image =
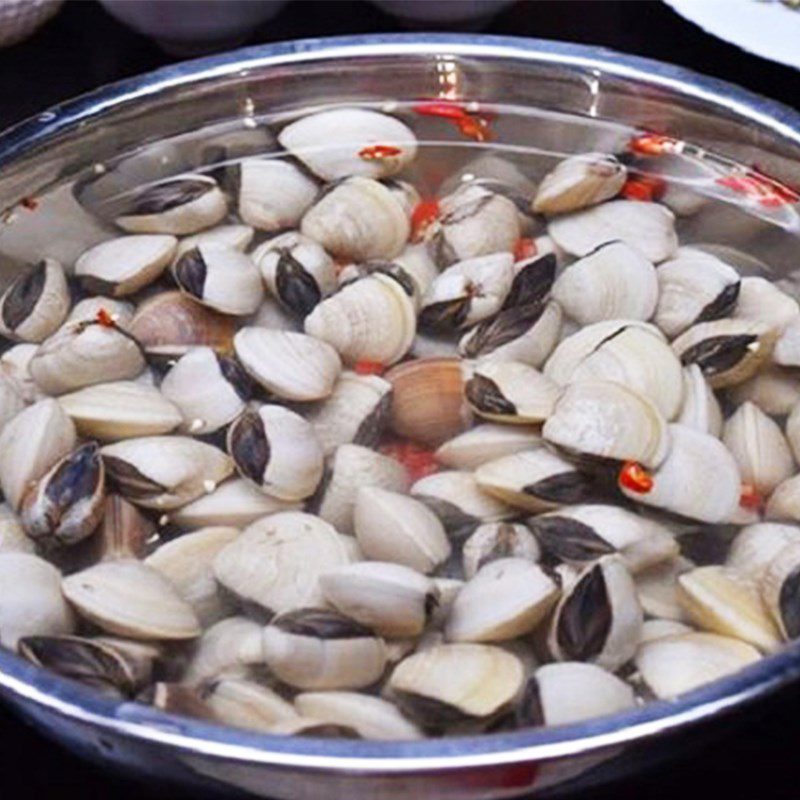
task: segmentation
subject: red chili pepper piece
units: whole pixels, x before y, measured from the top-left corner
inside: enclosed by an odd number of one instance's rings
[[[382,445],[380,449],[382,453],[398,461],[406,468],[410,480],[414,482],[439,470],[439,465],[436,460],[434,452],[408,441],[399,441],[395,440]]]
[[[667,186],[666,181],[656,176],[638,176],[633,178],[629,178],[624,185],[621,191],[621,196],[627,199],[647,202],[651,202],[658,199],[663,196]]]
[[[419,115],[428,116],[434,116],[449,119],[460,119],[469,113],[465,108],[463,104],[452,101],[440,100],[442,101],[424,101],[413,106],[413,111]]]
[[[355,363],[353,370],[359,375],[381,375],[385,370],[385,365],[378,362],[367,360],[360,360]]]
[[[414,208],[411,215],[412,241],[418,241],[423,237],[426,230],[440,216],[440,209],[438,201],[434,199],[419,201]]]
[[[39,201],[35,197],[28,196],[21,198],[20,204],[26,209],[30,211],[35,211],[39,205]]]
[[[716,183],[746,197],[751,198],[764,207],[771,208],[778,207],[787,204],[800,202],[800,196],[788,187],[762,175],[756,173],[742,174],[733,173],[717,179]]]
[[[98,311],[96,315],[96,320],[101,326],[105,327],[112,328],[116,327],[116,324],[111,314],[105,309],[101,307]]]
[[[741,487],[740,500],[740,506],[746,510],[760,511],[764,505],[764,498],[752,484],[743,483]]]
[[[462,118],[456,122],[459,131],[467,137],[481,143],[490,140],[492,136],[490,121],[487,117],[470,115]]]
[[[358,154],[360,158],[367,161],[395,157],[402,154],[402,149],[396,146],[390,145],[375,144],[362,148]]]
[[[651,491],[654,485],[654,480],[652,474],[647,471],[640,463],[633,461],[626,461],[620,471],[618,479],[620,486],[636,493],[641,494],[646,494]]]
[[[683,147],[683,142],[671,137],[650,132],[636,135],[628,142],[628,149],[632,152],[643,155],[662,155],[668,153],[678,153],[682,151]]]
[[[516,241],[513,252],[514,261],[516,262],[525,260],[534,257],[538,251],[535,240],[533,238],[523,237]]]
[[[412,107],[415,113],[425,116],[434,116],[453,122],[462,134],[479,142],[486,141],[492,137],[491,126],[492,115],[487,113],[468,110],[463,103],[454,101],[441,100],[420,102]]]

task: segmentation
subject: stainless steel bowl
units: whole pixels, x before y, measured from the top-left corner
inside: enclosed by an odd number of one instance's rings
[[[598,49],[536,40],[460,35],[360,36],[295,42],[255,48],[178,65],[108,87],[43,113],[0,135],[0,210],[10,208],[15,225],[0,227],[0,267],[7,278],[31,252],[57,242],[67,260],[85,245],[72,229],[42,236],[42,229],[27,221],[20,199],[69,182],[118,153],[146,143],[154,143],[234,120],[238,123],[263,110],[284,111],[334,101],[372,102],[392,98],[436,97],[445,86],[474,101],[512,103],[627,123],[683,137],[763,170],[790,184],[800,183],[800,113],[734,87],[674,67]],[[655,703],[624,714],[560,728],[405,743],[388,743],[269,737],[164,714],[137,704],[115,702],[36,668],[8,652],[0,651],[0,692],[7,702],[43,731],[84,755],[147,775],[218,788],[238,787],[261,796],[284,798],[462,798],[507,797],[557,787],[583,773],[600,778],[611,764],[624,767],[640,764],[646,752],[663,751],[670,734],[684,734],[766,696],[800,675],[800,645],[793,645],[742,672],[669,703]],[[183,156],[170,146],[163,162],[176,172]],[[41,210],[57,222],[59,207]],[[787,277],[788,265],[778,266],[779,277]]]

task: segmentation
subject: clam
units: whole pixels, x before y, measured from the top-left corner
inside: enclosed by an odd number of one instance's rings
[[[512,361],[478,363],[465,385],[464,393],[473,411],[483,418],[495,421],[518,424],[541,423],[552,414],[561,391],[560,387],[547,377],[529,365]]]
[[[467,259],[499,253],[511,253],[521,234],[521,225],[518,211],[513,201],[480,185],[466,184],[440,200],[440,217],[426,231],[429,248],[436,262],[443,266]]]
[[[96,320],[101,311],[105,313],[100,315],[109,318],[121,328],[127,329],[133,317],[134,307],[131,302],[101,295],[85,297],[73,306],[66,320],[66,324],[81,322],[90,322]]]
[[[239,535],[240,531],[232,527],[206,527],[180,536],[161,545],[143,562],[157,571],[173,585],[180,595],[193,609],[201,625],[207,627],[230,613],[230,606],[219,593],[213,570],[214,560],[219,552]]]
[[[794,640],[800,636],[800,543],[795,542],[787,545],[778,552],[765,568],[760,581],[760,595],[764,605],[784,640]],[[751,642],[757,646],[758,642]]]
[[[640,639],[640,644],[644,644],[648,642],[669,637],[691,633],[695,630],[688,625],[678,621],[670,619],[648,619],[643,623],[642,632]]]
[[[620,487],[626,495],[640,503],[669,511],[691,519],[712,523],[728,522],[739,507],[741,480],[737,464],[730,452],[717,438],[682,425],[672,424],[669,428],[670,447],[667,456],[657,470],[642,480],[627,481],[621,476]]]
[[[191,657],[182,678],[183,682],[191,686],[195,686],[226,675],[241,673],[251,667],[260,666],[264,664],[263,644],[262,640],[263,626],[242,616],[232,616],[215,623],[205,630],[196,643]]]
[[[790,413],[793,408],[800,400],[800,377],[792,370],[770,365],[761,368],[752,378],[729,388],[729,396],[736,405],[750,400],[760,407],[767,414],[778,416],[783,416]],[[782,338],[776,347],[781,344]]]
[[[277,723],[298,720],[298,715],[291,703],[284,699],[275,691],[254,681],[234,676],[223,676],[202,689],[203,698],[218,720],[224,724],[239,728],[267,732]]]
[[[682,247],[674,258],[660,265],[657,272],[659,295],[654,322],[668,337],[674,338],[694,325],[722,318],[730,314],[736,306],[741,287],[740,278],[736,270],[716,257],[700,250]]]
[[[645,614],[651,617],[657,617],[671,620],[686,621],[687,617],[683,607],[679,601],[677,578],[694,567],[693,562],[683,556],[677,555],[639,571],[635,576],[637,596]]]
[[[409,360],[395,366],[386,373],[385,378],[391,385],[392,389],[389,414],[389,426],[396,435],[431,446],[435,446],[465,430],[469,424],[471,416],[464,395],[464,376],[460,360],[455,358],[425,358]]]
[[[750,276],[742,278],[739,296],[732,314],[733,318],[753,320],[783,329],[800,318],[800,304],[790,295],[783,291],[774,283],[760,276]]]
[[[438,590],[433,581],[415,570],[397,563],[374,561],[365,561],[340,567],[327,572],[320,577],[319,581],[322,592],[327,602],[338,611],[382,636],[391,637],[414,637],[420,635],[438,601]]]
[[[410,721],[403,716],[395,705],[384,699],[363,693],[336,691],[325,692],[305,692],[298,695],[294,700],[295,707],[302,716],[314,719],[327,719],[336,720],[339,724],[352,729],[363,739],[402,741],[422,738],[422,732]]]
[[[636,666],[643,681],[650,691],[659,699],[671,699],[737,671],[759,660],[760,656],[757,650],[749,644],[730,637],[706,633],[689,633],[681,635],[670,636],[643,643],[636,654]]]
[[[508,709],[514,703],[523,687],[524,677],[523,665],[517,657],[497,646],[467,643],[439,644],[406,658],[394,668],[387,684],[393,698],[402,711],[418,721],[422,727],[439,731],[452,727],[471,723],[487,724]]]
[[[214,446],[184,436],[152,436],[125,440],[104,446],[101,451],[109,482],[127,499],[142,507],[166,510],[177,508],[211,491],[233,471],[233,464],[226,454]]]
[[[677,541],[668,529],[656,522],[616,506],[595,504],[569,506],[556,511],[530,518],[527,523],[536,536],[543,549],[560,560],[578,564],[609,554],[617,553],[630,572],[634,573],[677,555],[679,549]]]
[[[698,364],[691,364],[683,368],[683,402],[679,413],[675,421],[703,433],[718,437],[722,434],[723,424],[722,414],[718,400]]]
[[[772,359],[774,363],[780,366],[791,367],[796,367],[800,366],[800,317],[791,320],[784,326],[777,341],[772,355]]]
[[[777,337],[776,329],[767,324],[745,320],[721,319],[716,321],[700,323],[690,328],[673,341],[672,346],[684,365],[697,363],[713,388],[727,387],[742,382],[753,376],[770,356]]]
[[[765,517],[770,520],[783,520],[800,521],[800,473],[785,480],[775,488],[767,503],[765,511]],[[3,440],[0,436],[0,445]]]
[[[278,405],[265,404],[258,408],[247,409],[228,427],[227,448],[240,474],[265,493],[281,500],[290,501],[301,500],[313,494],[323,475],[323,453],[310,424],[296,413]]]
[[[167,357],[179,357],[195,346],[208,346],[222,354],[231,353],[236,324],[234,317],[221,315],[199,304],[179,291],[170,291],[157,294],[139,305],[128,329],[148,354]]]
[[[263,298],[263,286],[260,274],[251,258],[238,250],[215,244],[204,244],[187,251],[176,260],[172,268],[173,274],[179,289],[203,305],[224,314],[246,316],[256,311]]]
[[[312,426],[325,454],[329,455],[340,445],[350,443],[372,447],[377,443],[389,414],[392,386],[389,382],[376,375],[362,375],[349,371],[343,371],[333,388],[331,395],[323,402],[311,407],[305,416]]]
[[[433,281],[438,276],[439,271],[428,250],[423,242],[409,243],[399,255],[394,258],[393,263],[402,268],[415,284],[415,297],[421,298],[427,291]]]
[[[695,568],[678,576],[678,598],[690,621],[697,627],[709,632],[732,637],[749,643],[763,651],[773,651],[780,642],[780,635],[761,599],[758,588],[750,579],[727,567],[715,565]]]
[[[742,481],[756,489],[760,494],[767,496],[783,481],[795,473],[795,463],[789,444],[777,424],[754,404],[748,402],[739,406],[725,423],[722,440],[737,462]]]
[[[307,316],[320,301],[336,289],[336,270],[333,260],[317,242],[298,232],[290,231],[268,240],[253,252],[252,257],[257,266],[268,289],[284,308],[301,317]]]
[[[732,543],[724,565],[735,572],[744,575],[758,584],[769,565],[787,545],[800,544],[800,527],[789,524],[765,522],[747,526],[741,529]]]
[[[227,214],[227,200],[213,178],[198,174],[189,174],[170,178],[135,190],[126,199],[114,222],[124,230],[133,233],[154,233],[180,235],[192,234],[219,223]]]
[[[0,432],[4,428],[6,424],[19,414],[27,405],[23,396],[20,392],[20,386],[13,378],[7,377],[0,371]]]
[[[674,216],[670,210],[660,204],[623,200],[614,200],[585,210],[557,217],[549,222],[547,232],[559,248],[572,255],[585,256],[605,243],[618,240],[632,248],[653,263],[658,263],[671,257],[677,249],[678,243],[674,228]]]
[[[162,380],[160,388],[162,396],[169,405],[178,410],[181,431],[197,435],[202,435],[218,431],[237,417],[244,409],[252,391],[251,382],[239,363],[229,357],[220,355],[208,347],[197,347],[191,349],[176,362]]]
[[[107,493],[101,523],[91,542],[96,560],[101,561],[130,558],[143,559],[155,537],[156,525],[135,506],[118,495]]]
[[[800,453],[800,401],[792,409],[786,421],[785,430],[786,438],[796,459]]]
[[[608,495],[608,490],[592,475],[579,472],[574,465],[543,447],[502,457],[485,463],[476,470],[474,480],[483,492],[515,507],[535,513],[550,510],[562,505],[583,502],[599,502]]]
[[[82,617],[111,633],[136,639],[153,640],[178,640],[195,638],[202,632],[197,617],[189,604],[182,599],[172,584],[153,568],[133,559],[120,559],[100,563],[64,578],[62,588],[65,597]]]
[[[20,509],[24,496],[33,483],[39,479],[60,459],[71,451],[76,445],[75,426],[55,399],[44,399],[22,411],[4,427],[0,436],[0,484],[7,503],[16,511]]]
[[[75,263],[75,274],[87,291],[112,297],[121,297],[133,294],[159,278],[174,257],[177,246],[177,239],[171,235],[141,234],[120,237],[102,242],[89,249]]]
[[[93,442],[82,445],[61,459],[30,488],[23,498],[20,512],[22,524],[27,534],[44,548],[54,545],[72,545],[91,535],[99,523],[104,511],[105,489],[105,471],[97,445]]]
[[[18,641],[24,637],[71,634],[75,627],[75,618],[61,591],[61,575],[58,569],[43,559],[30,553],[14,552],[2,552],[0,559],[0,644],[12,650],[16,649]]]
[[[643,620],[643,612],[638,600],[635,584],[620,558],[612,555],[602,557],[583,571],[572,586],[564,592],[553,615],[548,644],[553,657],[559,661],[586,661],[613,671],[627,663],[636,653]]]
[[[517,714],[520,722],[529,725],[564,725],[632,709],[636,707],[636,699],[632,688],[619,678],[597,665],[574,662],[551,663],[539,667],[526,685]]]
[[[260,230],[274,232],[296,226],[318,196],[319,187],[316,181],[295,163],[289,160],[269,156],[265,158],[246,158],[229,167],[231,192],[238,205],[239,216],[244,223]]]
[[[538,562],[541,554],[539,544],[528,528],[521,524],[506,522],[494,522],[479,525],[464,543],[462,550],[462,565],[465,578],[470,579],[487,564],[497,560],[510,558],[529,561],[533,563]]]
[[[262,328],[297,331],[302,330],[302,321],[288,311],[272,296],[267,294],[256,312],[247,321],[249,325]]]
[[[364,486],[357,491],[354,512],[354,527],[359,546],[367,559],[386,561],[403,565],[424,573],[430,573],[450,556],[451,548],[444,527],[437,516],[420,500],[373,486]]]
[[[18,553],[32,553],[35,548],[34,544],[26,534],[18,517],[7,504],[3,503],[0,506],[0,554],[13,552]]]
[[[448,615],[445,631],[447,641],[464,642],[497,642],[509,640],[532,632],[544,618],[558,599],[559,587],[538,565],[526,559],[511,557],[494,560],[482,566],[457,594]]]
[[[205,494],[175,510],[170,512],[169,518],[174,524],[189,528],[219,526],[245,527],[260,518],[279,511],[297,510],[299,504],[291,501],[283,501],[265,494],[255,487],[247,480],[240,478],[229,478],[216,486],[212,492]]]
[[[199,691],[192,687],[180,683],[166,682],[157,682],[138,696],[137,700],[147,703],[155,708],[168,713],[191,717],[211,722],[218,722],[211,708],[207,705]]]
[[[659,286],[656,270],[648,259],[622,241],[609,241],[568,266],[561,274],[553,287],[552,295],[567,315],[583,326],[604,320],[624,319],[647,320],[653,315],[659,296]]]
[[[571,156],[558,163],[554,169],[545,176],[539,185],[531,205],[533,212],[550,215],[571,212],[611,199],[619,193],[627,179],[627,168],[612,155],[594,152]]]
[[[19,274],[0,297],[0,334],[15,341],[41,342],[57,330],[68,314],[70,305],[70,294],[63,268],[59,262],[46,258]]]
[[[341,370],[341,362],[337,351],[329,344],[306,334],[284,331],[269,330],[253,327],[243,327],[234,336],[234,347],[237,357],[249,375],[269,392],[282,399],[296,401],[309,401],[322,399],[330,395]]]
[[[306,213],[299,228],[303,234],[318,242],[327,251],[336,258],[359,262],[371,259],[391,259],[401,252],[408,239],[410,232],[409,216],[403,203],[389,187],[377,181],[363,177],[350,177],[332,186]]]
[[[425,330],[444,332],[464,329],[491,316],[500,310],[510,290],[513,279],[513,256],[506,252],[497,252],[460,261],[447,268],[433,280],[422,300],[422,306],[419,316],[419,327]]]
[[[302,689],[357,689],[372,685],[382,676],[386,663],[385,643],[367,628],[335,611],[310,608],[304,608],[282,614],[274,619],[263,631],[263,645],[266,664],[277,678],[290,686]]]
[[[136,339],[112,322],[109,326],[102,318],[91,322],[72,323],[45,340],[30,361],[29,371],[39,389],[50,395],[58,395],[98,383],[136,378],[144,369],[145,362],[142,350]]]
[[[653,402],[643,395],[621,384],[599,380],[581,380],[567,386],[544,425],[542,432],[545,439],[570,453],[583,457],[624,461],[631,460],[649,467],[656,467],[664,460],[670,447],[667,423]]]
[[[318,580],[320,575],[352,561],[342,536],[328,523],[314,516],[300,512],[289,511],[271,514],[251,524],[235,539],[220,551],[215,559],[213,568],[216,579],[227,589],[243,600],[255,603],[271,612],[277,613],[322,604],[323,598]]]
[[[368,109],[354,108],[336,108],[305,116],[287,125],[278,136],[279,143],[301,161],[313,172],[325,181],[333,181],[355,175],[371,178],[383,178],[396,174],[411,162],[416,155],[417,143],[413,132],[401,121],[391,116]]]
[[[180,239],[174,256],[175,260],[188,251],[202,245],[213,244],[235,249],[244,252],[251,243],[254,235],[254,229],[248,225],[234,224],[221,225],[203,232],[189,236]]]
[[[394,459],[360,445],[344,444],[335,450],[321,484],[314,499],[313,506],[318,516],[331,524],[340,532],[346,534],[353,534],[353,518],[357,492],[362,487],[373,486],[393,492],[404,492],[408,489],[409,481],[408,473],[404,466]]]
[[[305,332],[332,345],[348,365],[363,361],[387,365],[400,360],[408,351],[413,341],[416,329],[416,316],[413,300],[404,287],[394,277],[377,272],[347,285],[335,294],[318,304],[305,321]]]
[[[43,394],[39,390],[29,372],[29,362],[38,349],[38,345],[30,343],[21,343],[11,347],[0,355],[0,374],[4,380],[10,383],[25,403],[32,403],[42,398]]]
[[[107,441],[169,433],[183,422],[180,410],[156,388],[134,381],[117,381],[109,383],[99,383],[59,396],[58,401],[60,406],[72,420],[81,436]]]
[[[493,423],[482,423],[457,435],[440,445],[435,454],[437,461],[447,467],[458,470],[468,470],[475,469],[483,464],[501,457],[537,448],[541,443],[541,438],[535,429],[522,426],[511,426]]]

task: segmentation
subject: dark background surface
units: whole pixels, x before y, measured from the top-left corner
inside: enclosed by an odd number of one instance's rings
[[[800,73],[745,53],[709,36],[680,18],[662,3],[643,0],[538,2],[521,0],[481,27],[486,32],[596,44],[681,65],[733,82],[791,105],[800,103]],[[649,767],[642,775],[581,793],[596,800],[622,800],[648,798],[683,798],[769,800],[800,798],[800,690],[791,689],[735,723],[727,720],[718,739],[698,745],[693,752],[659,767]],[[147,71],[172,62],[153,42],[123,27],[93,2],[69,0],[59,15],[28,41],[0,52],[0,128],[102,84]],[[0,707],[0,798],[7,800],[77,796],[129,800],[143,798],[181,800],[191,797],[172,788],[147,786],[113,776],[81,762],[39,736]],[[409,29],[365,2],[302,2],[295,0],[248,38],[250,44],[314,36],[391,31]]]

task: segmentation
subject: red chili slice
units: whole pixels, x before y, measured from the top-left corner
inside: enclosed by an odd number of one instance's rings
[[[413,106],[413,111],[423,116],[432,116],[441,118],[453,123],[459,130],[465,136],[479,142],[488,141],[492,136],[491,125],[492,115],[487,113],[468,110],[464,104],[456,101],[437,100],[435,101],[424,101]]]
[[[414,482],[439,470],[439,465],[436,460],[434,452],[408,441],[395,440],[384,444],[379,448],[382,453],[398,461],[406,468],[410,480]]]
[[[437,199],[429,199],[418,202],[414,208],[411,215],[412,241],[417,241],[421,240],[427,229],[440,215],[440,207]]]
[[[788,204],[800,202],[800,196],[790,188],[771,179],[757,173],[739,174],[732,173],[717,179],[716,183],[737,193],[754,200],[763,207],[773,208]]]
[[[533,238],[523,237],[517,240],[514,247],[513,254],[515,262],[522,261],[534,257],[538,252],[535,240]]]
[[[641,464],[635,461],[626,461],[619,473],[618,481],[620,486],[636,493],[641,494],[646,494],[651,491],[654,485],[654,480],[652,474],[647,471]]]
[[[101,307],[97,312],[96,317],[96,321],[102,326],[112,328],[116,327],[116,324],[112,316],[106,309]]]
[[[39,205],[39,201],[35,197],[29,196],[21,198],[20,205],[26,209],[30,211],[35,211]]]
[[[377,144],[364,147],[360,150],[358,154],[360,158],[367,161],[395,157],[402,154],[402,149],[392,145],[385,145]]]
[[[663,179],[655,176],[637,176],[627,180],[621,191],[621,196],[627,199],[647,202],[651,202],[662,197],[666,189],[667,184]]]
[[[358,375],[381,375],[385,370],[386,366],[379,362],[367,360],[358,360],[355,364],[353,368]]]
[[[632,152],[643,155],[662,155],[668,153],[679,153],[683,148],[683,142],[672,137],[649,132],[634,136],[628,143],[628,149]]]
[[[741,507],[748,510],[759,511],[764,507],[764,498],[752,484],[743,483],[741,487],[740,502]]]

